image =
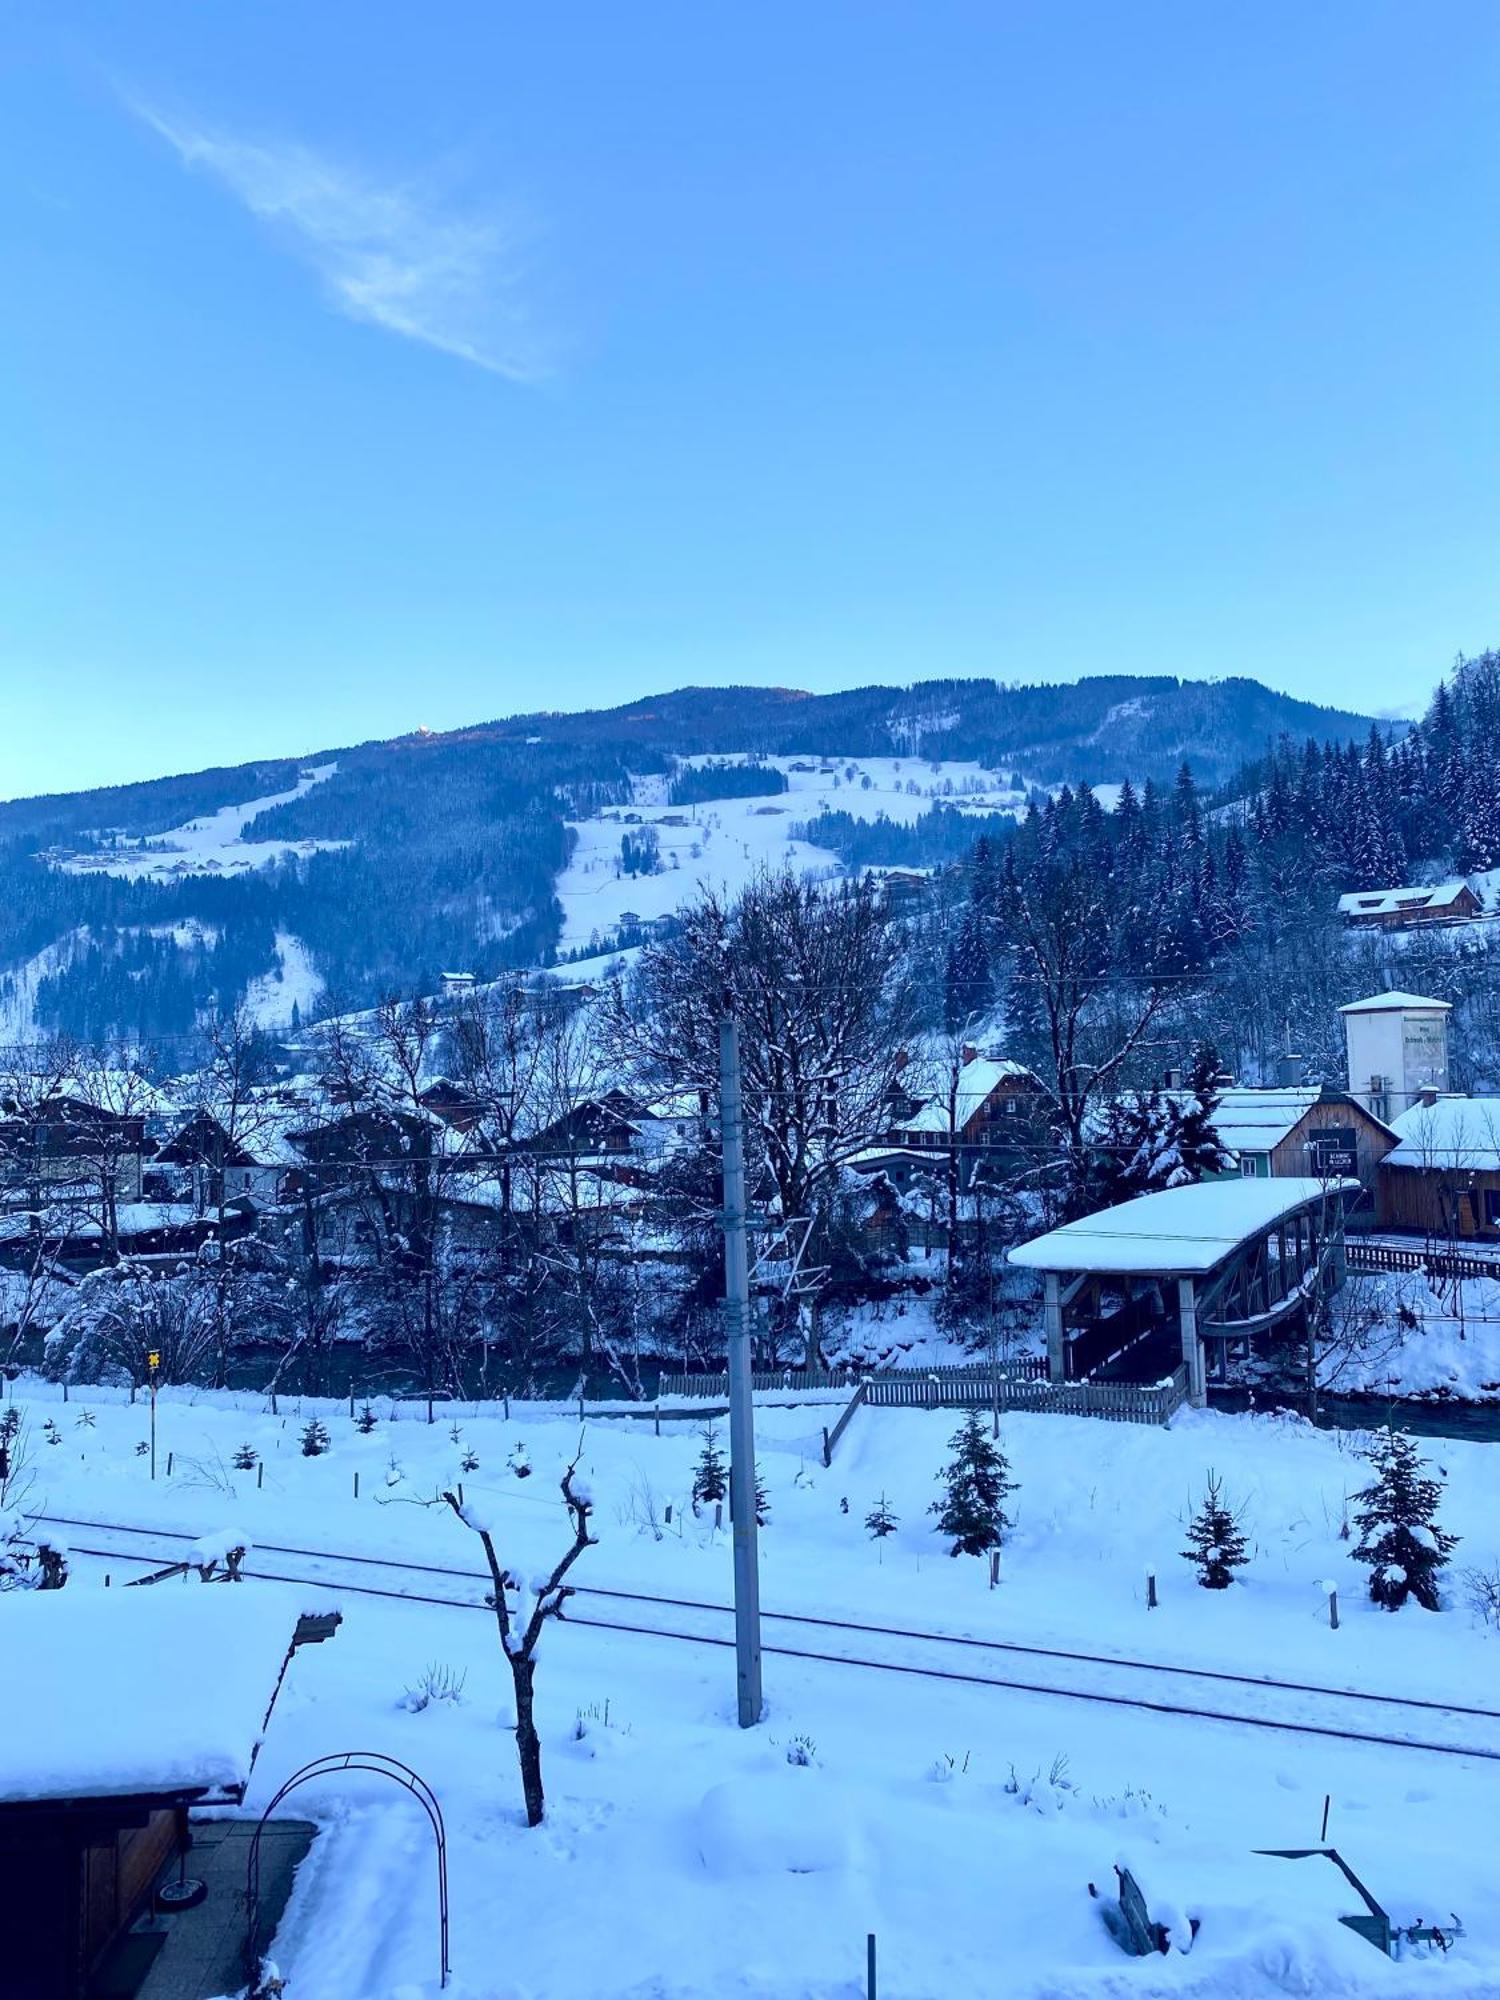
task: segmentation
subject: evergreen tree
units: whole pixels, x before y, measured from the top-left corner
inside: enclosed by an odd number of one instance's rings
[[[1197,1568],[1199,1585],[1208,1589],[1225,1589],[1234,1581],[1234,1571],[1248,1561],[1247,1545],[1232,1513],[1223,1502],[1221,1482],[1211,1471],[1207,1477],[1205,1497],[1187,1532],[1188,1547],[1181,1554]]]
[[[1015,1489],[1003,1449],[986,1434],[978,1409],[971,1409],[949,1443],[953,1456],[943,1471],[944,1495],[929,1510],[937,1516],[940,1533],[953,1539],[950,1554],[982,1554],[1001,1545],[1005,1531],[1014,1524],[1004,1511],[1004,1498]]]
[[[880,1540],[894,1533],[899,1524],[899,1518],[890,1507],[883,1491],[877,1503],[866,1516],[864,1524],[871,1538]]]
[[[300,1434],[300,1442],[302,1455],[310,1457],[320,1455],[329,1450],[331,1440],[328,1430],[318,1418],[311,1418]]]
[[[728,1491],[727,1467],[720,1450],[717,1429],[712,1425],[705,1425],[702,1432],[702,1448],[695,1468],[692,1489],[692,1499],[695,1509],[699,1504],[723,1502]]]
[[[362,1434],[369,1435],[377,1426],[377,1418],[370,1403],[366,1401],[362,1406],[358,1415],[355,1420],[356,1429]]]
[[[1355,1522],[1362,1536],[1353,1558],[1371,1566],[1370,1593],[1373,1601],[1389,1610],[1399,1609],[1410,1595],[1427,1610],[1439,1610],[1438,1573],[1448,1562],[1459,1538],[1439,1527],[1435,1517],[1443,1490],[1441,1478],[1432,1476],[1409,1434],[1393,1432],[1388,1425],[1374,1440],[1365,1456],[1375,1476],[1356,1496]]]
[[[235,1469],[245,1471],[254,1469],[258,1462],[258,1455],[253,1447],[247,1442],[243,1442],[235,1450],[232,1457],[232,1464]]]

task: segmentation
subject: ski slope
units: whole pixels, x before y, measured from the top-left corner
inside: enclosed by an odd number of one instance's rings
[[[760,870],[789,865],[802,874],[830,876],[843,872],[834,853],[793,837],[791,828],[826,811],[843,811],[860,820],[888,819],[910,825],[939,805],[982,813],[1024,811],[1027,793],[1011,786],[1009,773],[996,773],[973,761],[865,757],[836,759],[780,756],[761,760],[787,775],[789,792],[761,798],[733,798],[677,807],[667,804],[663,778],[639,779],[631,807],[611,807],[590,818],[570,823],[578,840],[556,889],[565,915],[560,947],[565,951],[595,944],[605,948],[630,915],[648,921],[675,913],[708,888],[733,896]],[[662,864],[655,874],[629,876],[621,868],[621,836],[645,826],[656,829]],[[698,765],[749,760],[700,756],[683,761]]]

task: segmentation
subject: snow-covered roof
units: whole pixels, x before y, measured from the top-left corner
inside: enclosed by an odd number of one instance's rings
[[[109,1590],[76,1580],[62,1591],[13,1593],[5,1599],[5,1658],[14,1686],[25,1690],[26,1726],[6,1730],[0,1744],[0,1802],[200,1791],[235,1799],[242,1793],[307,1599],[318,1592],[283,1591],[262,1585],[197,1584]]]
[[[1306,1205],[1320,1201],[1329,1192],[1358,1193],[1360,1184],[1346,1179],[1325,1184],[1317,1178],[1274,1177],[1201,1182],[1145,1195],[1065,1225],[1008,1252],[1011,1264],[1043,1271],[1200,1275],[1213,1270],[1245,1240]]]
[[[955,1106],[957,1127],[961,1131],[1003,1084],[1020,1080],[1035,1081],[1033,1073],[1023,1065],[1008,1059],[977,1057],[961,1067],[958,1075]],[[946,1134],[950,1131],[948,1087],[944,1086],[909,1118],[899,1121],[896,1129],[903,1131],[936,1131]]]
[[[1449,907],[1469,886],[1462,877],[1433,885],[1415,885],[1343,894],[1337,899],[1340,914],[1374,916],[1398,913],[1405,910],[1439,909]]]
[[[1261,1088],[1229,1088],[1220,1092],[1212,1123],[1226,1149],[1235,1154],[1270,1152],[1294,1131],[1299,1123],[1325,1099],[1320,1085]],[[1328,1100],[1324,1107],[1332,1116],[1350,1109],[1352,1100]]]
[[[1371,996],[1363,1000],[1340,1007],[1338,1011],[1345,1015],[1416,1009],[1451,1011],[1451,1003],[1434,998],[1398,990]]]
[[[1405,1169],[1458,1172],[1500,1172],[1500,1097],[1440,1097],[1431,1106],[1420,1102],[1391,1121],[1400,1141],[1382,1164]]]

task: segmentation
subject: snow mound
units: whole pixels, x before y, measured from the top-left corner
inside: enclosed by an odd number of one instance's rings
[[[697,1843],[705,1866],[716,1875],[727,1877],[785,1872],[796,1874],[831,1873],[855,1866],[860,1854],[857,1820],[842,1796],[825,1784],[794,1773],[789,1766],[787,1774],[740,1777],[715,1786],[703,1798],[697,1812]]]

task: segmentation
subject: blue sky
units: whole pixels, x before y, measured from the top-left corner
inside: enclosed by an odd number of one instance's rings
[[[1484,4],[1009,0],[510,5],[372,0],[73,0],[0,18],[0,795],[82,785],[714,680],[827,687],[959,673],[1050,680],[1103,671],[1252,675],[1315,699],[1406,710],[1453,657],[1500,638],[1497,378],[1500,11]]]

